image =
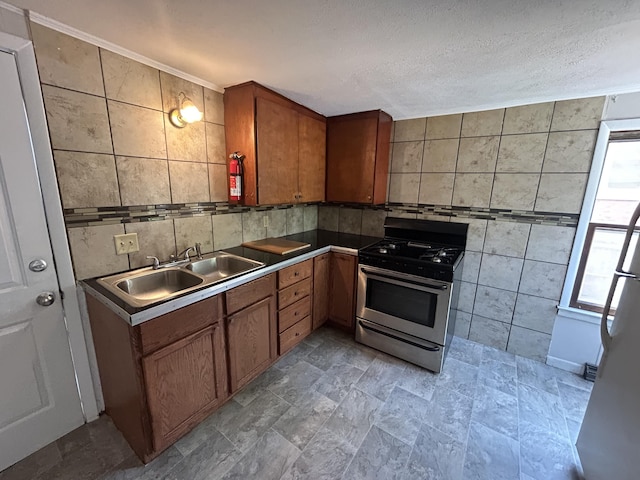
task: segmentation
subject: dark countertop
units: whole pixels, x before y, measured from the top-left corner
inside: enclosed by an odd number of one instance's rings
[[[313,230],[305,232],[286,236],[282,238],[311,244],[310,247],[284,255],[277,255],[240,246],[222,249],[222,251],[265,263],[264,267],[244,275],[188,292],[183,295],[162,301],[143,307],[133,307],[99,284],[96,278],[80,281],[81,285],[88,287],[89,293],[98,293],[102,298],[96,297],[112,309],[125,320],[134,325],[146,320],[155,316],[150,310],[157,311],[159,315],[224,291],[231,287],[225,288],[226,283],[236,286],[240,283],[245,283],[261,276],[267,273],[278,269],[278,264],[291,264],[290,260],[301,257],[315,256],[314,252],[331,246],[357,250],[380,240],[380,238],[327,231],[323,230]],[[177,305],[171,309],[168,304]],[[192,298],[194,301],[185,301]]]

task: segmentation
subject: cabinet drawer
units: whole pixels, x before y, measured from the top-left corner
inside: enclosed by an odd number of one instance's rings
[[[226,292],[226,300],[227,314],[229,315],[257,302],[275,293],[275,274],[270,274],[256,280],[232,289]]]
[[[307,260],[283,269],[278,272],[278,289],[282,289],[311,276],[313,265],[313,259]]]
[[[145,355],[198,331],[216,322],[223,317],[222,294],[179,309],[143,323],[137,327],[140,334],[142,354]]]
[[[279,333],[283,332],[301,319],[310,315],[310,296],[306,296],[306,297],[284,309],[279,312]]]
[[[306,296],[310,295],[311,289],[311,277],[283,289],[278,294],[278,308],[282,309],[290,305]]]
[[[298,343],[311,332],[311,317],[306,317],[295,324],[283,332],[279,336],[279,353],[282,355]]]

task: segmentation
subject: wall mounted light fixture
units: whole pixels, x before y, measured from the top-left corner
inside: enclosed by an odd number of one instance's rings
[[[178,96],[178,107],[169,111],[169,118],[171,123],[178,128],[184,128],[187,124],[196,122],[202,120],[203,114],[189,98],[182,92]]]

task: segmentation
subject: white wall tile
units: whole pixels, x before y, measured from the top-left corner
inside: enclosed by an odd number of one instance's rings
[[[476,295],[473,311],[473,315],[478,315],[495,320],[507,323],[511,323],[514,311],[517,294],[515,291],[508,291],[496,288],[478,285]]]
[[[527,329],[519,326],[512,325],[507,348],[508,352],[512,353],[542,362],[546,362],[546,357],[549,350],[549,346],[551,339],[551,335],[546,334]]]
[[[576,231],[576,227],[568,227],[548,225],[532,225],[531,232],[525,258],[529,259],[566,265],[568,264]]]
[[[393,138],[395,142],[404,142],[409,141],[424,140],[427,118],[419,118],[417,119],[403,120],[394,122],[394,133]]]
[[[555,264],[530,260],[525,260],[519,290],[520,293],[528,294],[558,301],[560,297],[566,274],[566,266]]]
[[[470,340],[502,350],[506,349],[511,327],[509,324],[487,318],[477,315],[473,315],[470,327],[469,336]]]
[[[488,224],[484,246],[484,252],[488,253],[515,257],[524,258],[530,231],[531,225],[523,223],[498,221],[492,221]]]

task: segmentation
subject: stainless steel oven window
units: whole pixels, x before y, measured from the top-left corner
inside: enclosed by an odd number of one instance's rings
[[[433,328],[436,320],[436,308],[438,295],[429,293],[406,286],[398,285],[375,279],[369,278],[366,287],[365,307],[373,310],[432,328]]]

